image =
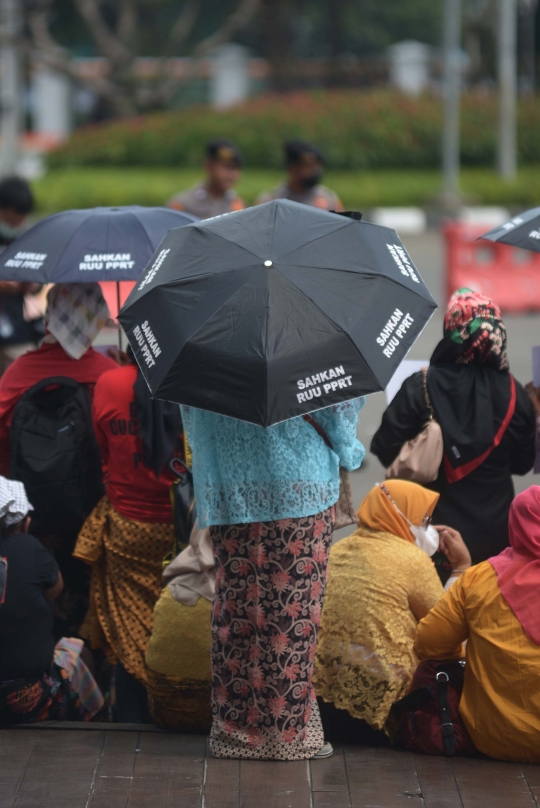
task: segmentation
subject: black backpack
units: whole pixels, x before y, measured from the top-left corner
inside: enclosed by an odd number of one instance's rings
[[[101,458],[92,423],[90,397],[86,387],[67,377],[59,376],[45,379],[31,387],[20,399],[14,410],[10,432],[11,460],[10,477],[23,482],[30,502],[33,506],[31,530],[38,536],[51,533],[76,534],[87,517],[104,493]]]

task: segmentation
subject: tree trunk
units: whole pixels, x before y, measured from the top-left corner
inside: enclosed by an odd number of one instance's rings
[[[345,83],[345,79],[342,68],[341,57],[343,50],[343,39],[345,10],[346,0],[326,0],[326,11],[329,52],[326,83],[328,87],[336,87],[341,86]]]
[[[263,0],[261,11],[262,26],[265,36],[265,42],[270,71],[270,82],[271,88],[277,91],[288,91],[294,88],[296,82],[294,58],[292,50],[293,40],[293,34],[291,26],[291,18],[294,8],[294,0]]]
[[[536,41],[535,42],[536,24],[537,0],[521,0],[519,7],[519,27],[520,45],[518,49],[518,53],[520,57],[520,89],[522,93],[529,95],[534,94],[535,81]]]

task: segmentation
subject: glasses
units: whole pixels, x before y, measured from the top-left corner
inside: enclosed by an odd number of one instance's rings
[[[412,524],[408,518],[403,514],[394,501],[388,489],[384,484],[380,484],[380,490],[385,494],[399,514],[410,524]],[[426,514],[423,519],[420,526],[424,529],[427,529],[432,522],[432,517],[430,514]]]

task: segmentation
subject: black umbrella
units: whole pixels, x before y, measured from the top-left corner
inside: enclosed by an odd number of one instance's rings
[[[494,242],[499,242],[520,248],[535,252],[540,253],[540,207],[537,207],[516,216],[482,235],[480,238]]]
[[[154,397],[187,404],[265,426],[383,389],[437,306],[394,230],[284,200],[278,200],[253,208],[204,220],[169,233],[120,313],[120,320]]]
[[[167,231],[197,220],[194,216],[166,208],[154,207],[128,206],[124,207],[103,207],[64,211],[42,219],[26,231],[0,254],[0,280],[43,283],[65,283],[137,280]]]

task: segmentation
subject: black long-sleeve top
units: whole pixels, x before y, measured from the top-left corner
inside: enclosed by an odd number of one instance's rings
[[[473,563],[478,563],[502,551],[508,544],[508,518],[510,506],[515,494],[511,475],[525,475],[534,465],[536,424],[533,407],[523,386],[516,380],[516,399],[515,412],[500,443],[479,467],[461,480],[451,484],[447,481],[442,464],[437,480],[425,486],[441,494],[433,516],[435,524],[446,524],[460,531],[471,553]],[[391,465],[405,443],[419,434],[429,417],[424,394],[422,373],[418,372],[407,379],[384,413],[381,425],[373,437],[371,450],[385,467]]]

